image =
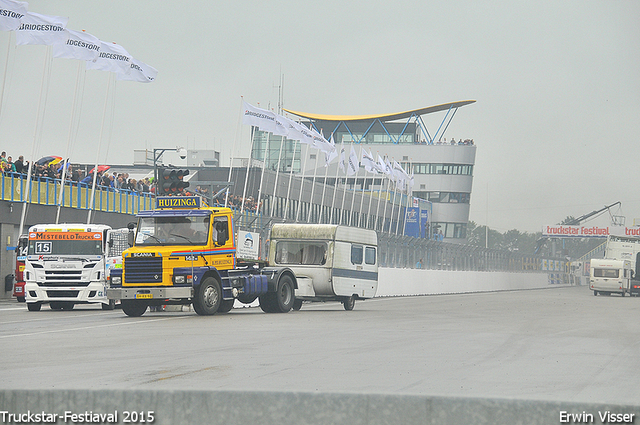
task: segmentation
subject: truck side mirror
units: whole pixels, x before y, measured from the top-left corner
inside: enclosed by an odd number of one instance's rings
[[[133,247],[134,245],[135,232],[132,230],[130,230],[127,236],[127,240],[129,247]]]
[[[226,243],[228,239],[228,235],[227,226],[222,222],[216,222],[215,224],[215,228],[217,232],[217,242],[216,240],[217,245],[221,246],[225,244]]]

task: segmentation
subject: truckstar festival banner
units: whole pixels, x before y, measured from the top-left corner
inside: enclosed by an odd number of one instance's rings
[[[550,225],[542,227],[542,236],[553,237],[559,237],[563,238],[568,237],[598,237],[605,238],[610,235],[623,236],[631,236],[640,237],[640,227],[605,226],[584,226],[562,225]]]

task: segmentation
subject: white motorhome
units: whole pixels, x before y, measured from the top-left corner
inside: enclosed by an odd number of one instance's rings
[[[75,304],[88,303],[100,303],[103,309],[113,309],[116,302],[108,299],[106,295],[107,280],[112,269],[122,267],[122,251],[127,248],[127,229],[112,230],[110,226],[97,224],[40,224],[29,228],[27,253],[24,266],[25,298],[29,311],[40,311],[42,304],[49,303],[51,310],[72,310]]]
[[[590,267],[590,288],[593,292],[595,297],[599,294],[606,295],[613,293],[620,293],[622,297],[631,290],[630,285],[633,272],[631,261],[627,260],[603,259],[592,259]]]
[[[640,296],[640,264],[638,261],[638,257],[640,254],[640,238],[636,237],[611,235],[607,239],[604,257],[606,259],[629,260],[631,263],[631,267],[634,272],[634,276],[630,284],[630,294],[633,295]]]
[[[304,301],[326,301],[333,300],[342,302],[346,311],[354,308],[356,299],[365,299],[374,297],[377,289],[378,281],[377,236],[375,231],[338,225],[322,224],[313,225],[307,224],[274,224],[271,230],[269,257],[269,265],[287,266],[295,272],[298,287],[295,291],[294,310],[300,309]]]

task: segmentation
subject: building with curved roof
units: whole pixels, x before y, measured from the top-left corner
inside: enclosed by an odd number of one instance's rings
[[[309,113],[286,109],[285,112],[298,118],[305,125],[312,126],[329,140],[331,134],[337,146],[344,144],[348,156],[352,146],[360,159],[362,147],[372,152],[375,158],[380,157],[399,162],[408,173],[414,175],[413,197],[428,201],[430,213],[429,233],[436,238],[439,234],[451,242],[465,242],[469,214],[476,147],[472,139],[446,140],[445,134],[458,108],[474,103],[474,100],[465,100],[394,113],[371,115],[332,115]],[[252,158],[262,161],[266,160],[266,167],[271,170],[292,171],[316,182],[321,179],[323,183],[376,197],[381,196],[387,201],[393,203],[395,193],[390,188],[386,179],[366,172],[362,166],[356,176],[347,176],[338,169],[337,161],[326,167],[323,153],[311,147],[257,130],[253,134]],[[368,218],[357,221],[363,226],[376,228],[381,231],[393,231],[391,220],[385,227],[385,218],[368,217],[374,215],[369,211],[359,211]],[[437,113],[445,114],[434,132],[427,128],[422,116]],[[406,206],[412,204],[412,200],[397,196],[398,215],[403,214]],[[328,203],[323,198],[319,203]],[[366,196],[360,203],[366,203]]]

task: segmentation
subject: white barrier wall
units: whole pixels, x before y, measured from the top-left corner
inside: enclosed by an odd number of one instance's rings
[[[477,292],[544,288],[550,286],[548,273],[524,273],[434,270],[386,268],[379,268],[377,297],[419,295]]]

